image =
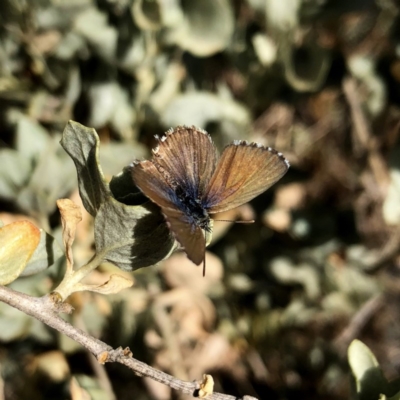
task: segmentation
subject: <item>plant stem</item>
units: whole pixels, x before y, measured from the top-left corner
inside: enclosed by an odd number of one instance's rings
[[[105,355],[104,362],[117,362],[124,365],[133,370],[136,375],[150,378],[168,386],[183,393],[195,396],[199,388],[199,383],[183,381],[161,371],[159,371],[144,363],[132,357],[130,352],[120,348],[115,350],[107,344],[68,323],[58,315],[59,305],[54,302],[52,297],[48,295],[40,298],[33,297],[13,290],[4,286],[0,286],[0,300],[39,320],[47,325],[64,334],[79,343],[94,355],[98,360],[104,358],[100,355]],[[253,397],[247,396],[240,398],[224,394],[216,393],[212,393],[206,400],[258,400]],[[84,266],[92,265],[93,260]]]
[[[69,274],[66,274],[61,282],[55,290],[54,288],[54,292],[58,293],[61,297],[62,301],[65,301],[71,293],[72,294],[75,290],[75,286],[85,277],[91,272],[99,266],[103,260],[105,252],[101,252],[95,254],[93,258],[86,264]]]

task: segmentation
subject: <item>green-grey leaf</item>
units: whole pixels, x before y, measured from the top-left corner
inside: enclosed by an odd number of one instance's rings
[[[165,3],[164,9],[162,11],[164,22],[169,25],[170,30],[169,35],[170,39],[182,48],[198,56],[202,57],[211,55],[226,48],[230,43],[234,28],[234,16],[231,2],[228,0],[204,0],[200,1],[192,1],[160,2],[161,7]],[[168,15],[173,13],[173,16]]]
[[[30,323],[29,318],[27,315],[20,312],[16,309],[12,307],[7,307],[5,304],[0,306],[0,340],[6,343],[20,338],[28,335],[31,322]]]
[[[378,399],[379,395],[386,392],[387,382],[384,377],[377,361],[374,355],[366,345],[357,339],[350,344],[348,351],[348,360],[352,371],[356,381],[357,392],[359,400],[369,400]]]
[[[102,203],[110,196],[108,186],[104,179],[102,171],[98,161],[98,153],[99,139],[96,131],[92,128],[88,128],[74,121],[69,121],[64,131],[62,139],[60,143],[63,148],[70,156],[74,162],[77,170],[79,190],[82,201],[85,208],[92,216],[95,216]]]
[[[112,177],[112,178],[109,184],[109,187],[112,194],[113,198],[127,205],[140,205],[144,203],[148,200],[140,191],[135,185],[132,178],[131,172],[129,167],[125,167],[122,172]]]
[[[72,190],[75,183],[73,177],[74,170],[65,153],[60,151],[56,136],[50,137],[44,128],[33,119],[27,117],[16,111],[9,114],[10,120],[16,123],[17,127],[16,143],[17,151],[9,150],[0,151],[0,165],[3,167],[0,172],[0,192],[2,197],[13,200],[18,206],[31,214],[46,217],[55,210],[55,201]]]
[[[59,245],[54,238],[43,230],[41,230],[41,235],[39,244],[29,261],[23,272],[19,276],[29,276],[40,272],[50,267],[57,260],[62,256],[63,256],[63,252]]]
[[[135,159],[141,159],[145,157],[146,153],[144,146],[137,143],[133,144],[128,142],[111,142],[101,147],[100,158],[102,169],[107,177],[110,174],[116,174]],[[130,176],[130,180],[132,183],[132,179]]]
[[[134,185],[128,167],[120,174],[113,178],[110,185],[105,182],[101,168],[98,161],[99,141],[97,134],[94,129],[88,128],[71,120],[65,128],[61,144],[74,161],[77,169],[80,193],[84,206],[95,218],[95,239],[96,251],[104,253],[104,259],[116,265],[122,269],[130,271],[155,264],[169,256],[176,247],[176,243],[171,234],[159,207],[149,201],[141,194],[137,195],[138,190]]]
[[[175,241],[171,235],[159,208],[151,202],[147,202],[144,206],[130,206],[120,203],[114,199],[110,201],[104,202],[101,206],[95,220],[95,235],[96,251],[100,251],[108,249],[105,259],[122,269],[130,271],[155,264],[169,256],[175,248]]]
[[[4,342],[8,342],[22,338],[31,337],[42,343],[51,343],[54,341],[54,337],[49,331],[43,323],[12,307],[9,307],[6,303],[0,302],[0,340]],[[48,281],[39,275],[38,275],[21,279],[17,279],[8,286],[17,291],[37,297],[42,296],[49,292]]]
[[[49,140],[49,136],[45,128],[38,123],[32,119],[22,114],[17,117],[18,119],[16,135],[16,144],[18,152],[28,159],[32,159],[39,156],[45,149]]]
[[[202,91],[183,94],[178,96],[172,100],[164,111],[161,117],[162,121],[165,126],[187,125],[194,125],[200,127],[204,127],[213,122],[230,121],[234,124],[240,126],[242,129],[248,125],[250,118],[248,110],[241,104],[231,99],[224,98],[216,95],[210,92]]]
[[[56,206],[56,200],[61,197],[66,196],[73,189],[76,184],[74,178],[74,169],[72,164],[64,152],[58,151],[58,138],[49,139],[45,149],[41,152],[28,183],[22,188],[18,195],[17,200],[18,204],[25,210],[34,211],[46,216],[53,212]]]
[[[7,149],[0,150],[0,197],[11,200],[15,198],[23,185],[29,178],[32,168],[32,164],[30,160],[24,157],[15,150]]]
[[[115,56],[117,47],[118,33],[116,29],[107,22],[107,15],[94,6],[91,6],[78,13],[74,22],[74,30],[89,42],[93,48],[95,52],[99,54],[104,59],[110,62],[115,61]]]

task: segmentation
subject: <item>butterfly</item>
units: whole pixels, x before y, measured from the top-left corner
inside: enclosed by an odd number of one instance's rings
[[[212,221],[210,215],[235,208],[251,200],[266,190],[279,180],[287,171],[290,165],[283,155],[270,147],[238,140],[227,146],[219,156],[210,136],[206,131],[195,127],[179,126],[168,131],[160,138],[156,136],[159,145],[152,150],[153,156],[151,160],[134,161],[131,167],[133,181],[143,194],[160,207],[172,233],[183,248],[189,259],[196,265],[203,263],[203,276],[205,272],[205,260],[206,234],[212,231]]]

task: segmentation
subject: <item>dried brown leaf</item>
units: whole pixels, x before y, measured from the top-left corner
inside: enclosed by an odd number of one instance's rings
[[[73,242],[74,242],[77,224],[82,220],[82,214],[79,207],[73,202],[69,199],[60,199],[56,201],[61,215],[61,219],[63,230],[63,241],[66,253],[67,263],[67,272],[71,272],[73,269],[73,261],[72,246]]]
[[[98,293],[105,294],[114,294],[119,292],[126,288],[128,288],[132,286],[134,282],[132,279],[129,279],[121,275],[114,274],[110,276],[108,281],[100,285],[90,285],[80,284],[76,286],[76,290],[86,290]]]

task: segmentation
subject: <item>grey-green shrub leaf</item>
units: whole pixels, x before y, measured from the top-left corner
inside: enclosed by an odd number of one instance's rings
[[[49,138],[47,131],[38,123],[34,120],[22,114],[21,113],[18,117],[16,136],[16,143],[17,149],[21,155],[29,159],[38,156],[43,152],[47,145]]]
[[[74,23],[74,30],[86,40],[101,57],[111,62],[115,60],[116,48],[117,47],[118,33],[114,27],[108,24],[107,15],[99,10],[95,7],[89,7],[77,14]]]
[[[61,145],[70,156],[74,162],[77,170],[79,190],[82,201],[85,208],[92,216],[95,216],[102,202],[104,202],[110,194],[98,161],[98,151],[99,139],[96,131],[92,128],[88,128],[74,121],[69,121],[63,133]]]
[[[111,142],[101,147],[100,158],[102,169],[107,177],[110,174],[116,174],[120,172],[125,166],[132,162],[133,159],[143,159],[147,153],[144,147],[136,142],[135,144],[128,142]],[[130,181],[132,182],[132,178],[129,176]]]
[[[80,193],[84,206],[90,214],[95,217],[95,238],[96,252],[104,252],[104,259],[116,265],[120,268],[129,271],[152,265],[168,257],[176,247],[176,243],[169,230],[159,207],[149,201],[142,195],[138,194],[138,190],[134,185],[128,168],[112,179],[110,185],[105,182],[101,168],[98,162],[99,140],[96,131],[74,122],[70,121],[65,129],[61,144],[74,161],[77,169]]]
[[[299,50],[296,43],[296,33],[297,29],[300,24],[300,13],[302,2],[299,0],[288,2],[283,2],[280,0],[265,1],[266,20],[270,35],[274,39],[275,43],[279,43],[278,54],[278,58],[283,66],[286,79],[290,85],[298,91],[314,91],[320,88],[328,74],[331,63],[331,53],[319,45],[315,37],[309,37],[302,43],[301,50],[306,56],[296,58],[296,54]]]
[[[202,57],[209,56],[224,49],[229,45],[234,29],[234,17],[231,3],[227,0],[190,0],[192,1],[168,2],[161,2],[160,5],[167,4],[162,11],[164,22],[169,24],[170,32],[170,40],[182,48],[198,56]],[[173,13],[173,16],[169,15]]]
[[[40,230],[40,241],[35,251],[31,257],[27,265],[23,271],[20,276],[29,276],[40,272],[50,267],[57,260],[62,256],[63,256],[63,252],[59,245],[54,238],[43,230]]]
[[[42,215],[47,216],[55,210],[57,199],[66,195],[71,192],[76,184],[74,178],[74,171],[73,166],[64,152],[58,150],[58,137],[49,139],[45,148],[37,158],[36,162],[28,183],[22,187],[17,197],[17,202],[23,209],[34,211]]]
[[[383,217],[385,221],[388,225],[396,225],[400,223],[400,146],[398,143],[391,151],[388,162],[389,166],[390,182],[387,190],[387,194],[384,200],[382,207]]]
[[[72,190],[75,184],[73,177],[74,172],[72,163],[67,158],[66,154],[59,149],[57,137],[49,137],[45,132],[44,128],[29,118],[17,114],[9,116],[11,120],[17,119],[17,133],[16,144],[19,152],[7,149],[0,151],[0,191],[1,197],[12,200],[22,209],[31,214],[46,217],[54,211],[56,199],[65,195]]]
[[[141,29],[150,30],[158,30],[161,26],[161,18],[160,5],[158,2],[150,0],[134,0],[131,8],[132,16],[137,24]]]
[[[178,96],[172,100],[164,111],[161,117],[162,121],[165,126],[187,125],[194,125],[200,127],[204,127],[213,122],[230,121],[235,125],[239,126],[242,131],[248,125],[250,118],[248,110],[241,104],[231,99],[227,99],[209,92],[202,91],[183,94]]]
[[[102,204],[95,219],[95,235],[96,251],[108,250],[105,259],[122,269],[129,271],[152,265],[168,257],[175,248],[174,245],[175,242],[171,235],[159,208],[151,202],[144,203],[144,206],[128,206],[119,202],[114,199],[110,199]]]
[[[0,152],[0,197],[10,200],[16,197],[19,191],[19,190],[28,179],[31,172],[32,166],[31,161],[15,150],[7,149],[2,149]]]

